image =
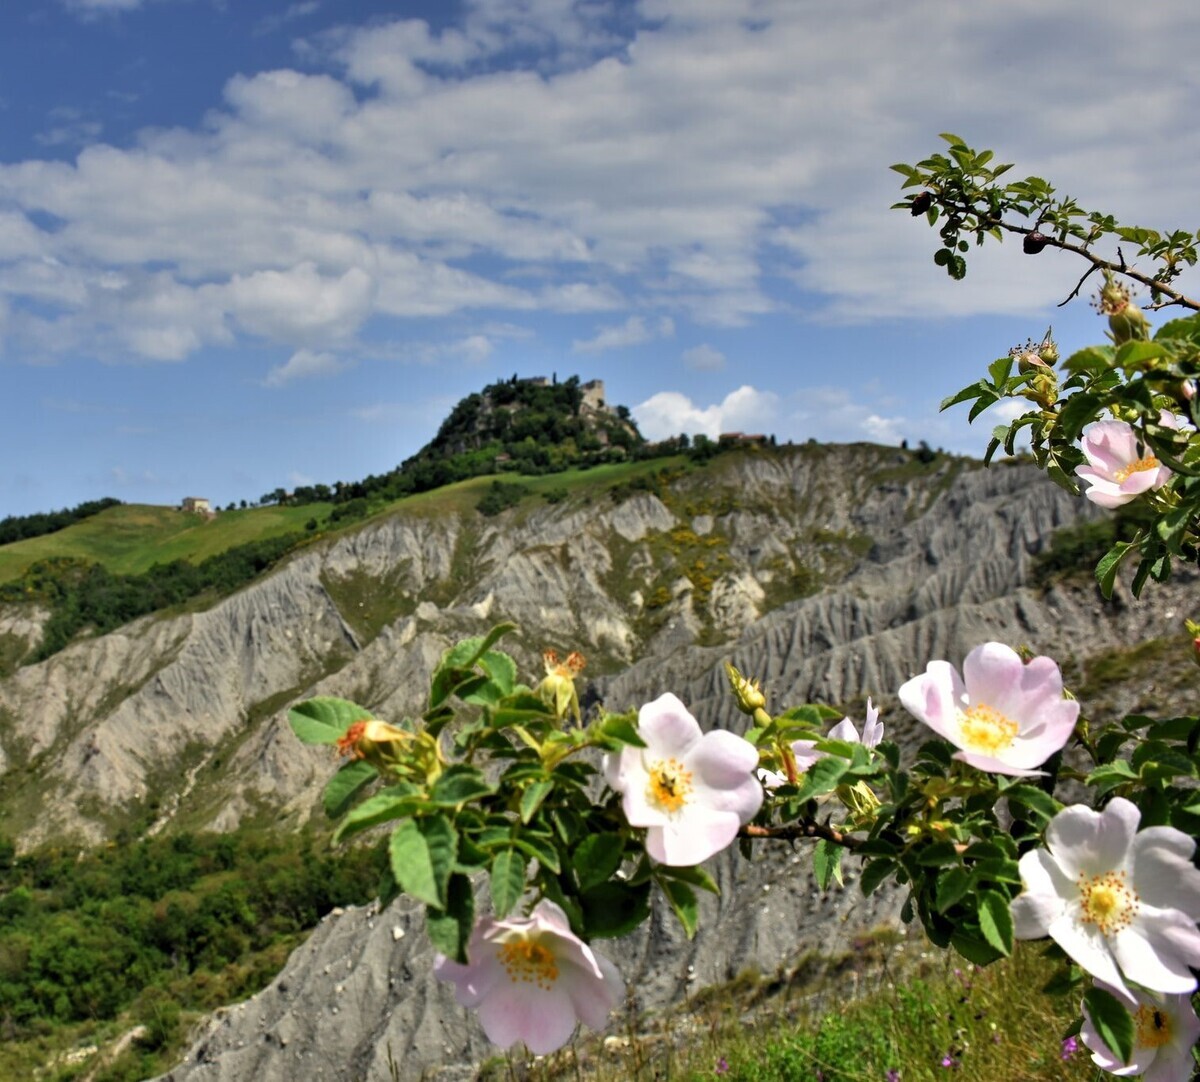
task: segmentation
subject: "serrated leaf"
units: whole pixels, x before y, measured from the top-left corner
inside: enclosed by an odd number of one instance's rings
[[[610,715],[603,720],[599,727],[599,734],[612,746],[618,747],[623,746],[646,747],[646,743],[638,733],[635,723],[628,718],[618,715]]]
[[[571,864],[581,891],[585,891],[610,879],[620,865],[625,845],[623,836],[615,833],[600,833],[586,836],[571,855]]]
[[[481,666],[489,676],[492,683],[500,690],[501,694],[506,696],[512,694],[516,684],[518,671],[515,661],[507,654],[500,651],[489,651],[481,657],[479,662]]]
[[[323,806],[326,814],[330,819],[340,817],[350,806],[361,791],[379,776],[376,768],[364,760],[359,760],[344,764],[328,781],[323,792]]]
[[[305,743],[314,744],[334,744],[355,721],[372,720],[371,712],[350,701],[333,697],[317,697],[298,704],[290,709],[288,715],[290,726],[297,737]]]
[[[335,831],[332,839],[335,844],[347,838],[387,822],[412,815],[424,802],[423,794],[414,786],[407,783],[398,783],[382,790],[348,811]]]
[[[470,880],[467,876],[455,873],[450,879],[447,890],[447,903],[443,910],[427,907],[426,912],[427,933],[433,946],[447,957],[461,964],[466,964],[468,960],[466,950],[474,924],[474,898]]]
[[[694,937],[698,924],[698,903],[694,891],[685,883],[674,879],[660,878],[659,884],[671,908],[684,930],[686,937],[690,940]]]
[[[719,886],[707,871],[700,865],[677,867],[662,866],[657,869],[657,874],[660,876],[679,880],[699,889],[715,894],[720,894]]]
[[[984,940],[978,939],[960,931],[954,931],[950,937],[950,945],[969,961],[977,965],[986,966],[997,960],[1004,955]]]
[[[551,839],[545,836],[528,832],[523,832],[512,840],[514,844],[532,858],[537,859],[542,866],[555,874],[561,872],[561,866],[558,853]]]
[[[1114,995],[1099,987],[1094,985],[1084,993],[1083,1000],[1084,1009],[1101,1039],[1123,1063],[1128,1063],[1133,1051],[1135,1032],[1134,1022],[1124,1005]]]
[[[802,801],[832,791],[849,769],[850,764],[847,760],[833,756],[819,760],[810,767],[801,778],[798,791],[795,799]]]
[[[1054,797],[1042,790],[1028,784],[1015,784],[1005,790],[1004,795],[1010,802],[1016,802],[1029,809],[1042,818],[1048,820],[1054,817],[1064,807]]]
[[[842,881],[841,864],[845,851],[843,847],[826,839],[819,839],[813,851],[813,866],[818,888],[823,891],[828,889],[830,882],[835,879],[840,885]]]
[[[464,764],[454,764],[446,769],[435,782],[430,793],[430,802],[438,806],[454,807],[474,799],[493,793],[495,788],[478,769]]]
[[[980,929],[989,945],[1006,956],[1011,954],[1013,942],[1013,924],[1008,902],[1003,896],[993,891],[982,891],[979,896],[979,917]]]
[[[1095,571],[1095,575],[1104,598],[1111,598],[1116,576],[1120,563],[1134,546],[1133,542],[1120,541],[1115,544],[1098,563]]]
[[[522,793],[519,806],[522,823],[528,824],[542,804],[546,797],[554,788],[553,781],[546,779],[533,781]]]
[[[448,884],[452,877],[457,847],[457,833],[446,817],[438,815],[421,820],[406,820],[393,831],[389,841],[389,857],[393,875],[403,891],[430,906],[441,909],[446,908]]]
[[[526,862],[521,854],[511,848],[498,852],[493,860],[490,871],[490,886],[493,910],[496,917],[502,919],[508,915],[521,899],[525,891],[526,875]]]
[[[972,877],[968,871],[960,866],[956,866],[947,869],[938,877],[935,907],[937,912],[944,913],[964,897],[971,886]]]
[[[897,868],[896,862],[890,858],[884,857],[872,860],[865,866],[860,879],[860,888],[864,896],[870,896]]]
[[[609,881],[580,894],[586,937],[606,938],[624,935],[636,928],[649,916],[649,895],[650,885],[648,881],[638,885]]]

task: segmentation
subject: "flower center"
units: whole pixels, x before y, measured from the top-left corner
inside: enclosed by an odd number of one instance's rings
[[[1134,1020],[1136,1028],[1136,1044],[1141,1047],[1158,1048],[1168,1043],[1171,1038],[1171,1028],[1169,1016],[1159,1008],[1144,1004],[1139,1007]]]
[[[964,745],[971,750],[985,753],[992,756],[1012,745],[1018,732],[1018,724],[986,704],[979,703],[964,711],[959,711],[960,732]]]
[[[1127,885],[1125,871],[1115,871],[1087,878],[1081,871],[1078,879],[1081,898],[1083,924],[1094,924],[1104,936],[1108,936],[1120,931],[1130,924],[1139,907],[1139,895]]]
[[[538,942],[526,939],[520,939],[510,942],[502,943],[499,948],[498,956],[511,982],[534,983],[544,989],[549,989],[557,980],[559,973],[555,957],[550,950]]]
[[[1161,463],[1151,454],[1131,462],[1114,473],[1115,480],[1119,483],[1123,483],[1128,477],[1135,473],[1158,469]]]
[[[650,768],[647,795],[648,800],[668,812],[676,812],[687,803],[692,790],[691,773],[683,768],[676,759],[657,760]]]

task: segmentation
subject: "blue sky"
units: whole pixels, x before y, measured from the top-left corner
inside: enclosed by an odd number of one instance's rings
[[[991,425],[937,413],[938,400],[976,376],[986,362],[1052,323],[1065,349],[1099,337],[1102,329],[1085,302],[1057,311],[1079,270],[1052,251],[1031,260],[1013,244],[981,250],[957,286],[932,264],[933,232],[887,207],[900,196],[889,163],[926,156],[947,129],[1123,219],[1154,227],[1197,227],[1200,4],[1162,0],[1143,9],[1063,0],[968,4],[939,0],[551,0],[4,0],[0,23],[0,516],[68,506],[103,495],[165,505],[196,494],[223,504],[299,483],[345,481],[388,470],[425,443],[458,398],[509,374],[600,377],[653,438],[682,431],[769,430],[783,439],[914,441],[979,453]]]

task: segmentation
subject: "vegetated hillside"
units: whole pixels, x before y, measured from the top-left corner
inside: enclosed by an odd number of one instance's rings
[[[884,708],[884,723],[905,743],[919,734],[897,711],[893,690],[931,657],[961,658],[976,642],[997,637],[1083,667],[1098,654],[1160,635],[1164,614],[1196,592],[1194,575],[1154,591],[1148,602],[1103,604],[1090,583],[1030,585],[1033,563],[1055,532],[1098,514],[1021,464],[982,469],[973,461],[864,445],[736,449],[701,465],[681,458],[607,466],[531,479],[517,506],[490,518],[475,509],[491,482],[484,477],[418,496],[358,527],[315,539],[262,579],[202,611],[143,618],[0,679],[0,829],[23,848],[55,838],[95,842],[118,833],[297,823],[309,816],[335,764],[326,749],[300,746],[283,720],[288,704],[316,693],[353,697],[385,718],[420,712],[431,667],[450,642],[510,618],[521,630],[505,642],[529,682],[538,679],[543,647],[584,651],[591,694],[620,710],[672,689],[707,725],[740,726],[718,663],[727,657],[763,681],[774,705],[818,697],[856,710],[868,693]],[[477,1030],[429,975],[430,952],[415,911],[401,904],[382,919],[363,909],[330,921],[274,987],[205,1037],[205,1079],[297,1078],[385,1078],[388,1050],[412,1069],[484,1053]],[[686,947],[667,918],[617,948],[626,975],[646,1006],[668,1002],[693,985],[724,978],[751,964],[769,971],[796,946],[796,928],[826,941],[893,915],[896,899],[884,895],[865,906],[853,888],[824,899],[789,853],[747,866],[730,853],[713,863],[725,894],[706,902],[701,938]]]
[[[225,511],[211,518],[173,508],[148,505],[116,505],[56,532],[0,546],[0,584],[17,579],[31,566],[40,561],[64,558],[97,563],[116,574],[137,574],[147,572],[154,564],[165,564],[178,559],[197,562],[237,546],[294,531],[303,532],[306,519],[330,510],[326,507],[270,507]]]

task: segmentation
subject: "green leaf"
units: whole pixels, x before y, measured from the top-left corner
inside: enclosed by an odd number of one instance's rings
[[[694,937],[698,923],[698,904],[696,895],[687,884],[673,879],[659,878],[659,884],[672,909],[683,928],[689,941]]]
[[[1010,803],[1015,802],[1032,811],[1041,818],[1048,820],[1052,818],[1064,807],[1048,793],[1029,784],[1015,784],[1005,790],[1003,795],[1008,799]]]
[[[841,863],[845,852],[843,847],[826,839],[820,839],[814,848],[813,855],[813,865],[818,887],[822,891],[827,890],[830,883],[835,878],[840,885],[842,881]]]
[[[972,878],[970,873],[959,865],[947,869],[938,878],[935,907],[937,912],[944,913],[964,897],[971,886]]]
[[[1124,1005],[1112,994],[1094,985],[1083,994],[1083,1006],[1099,1036],[1112,1052],[1124,1063],[1128,1063],[1132,1056],[1135,1032],[1133,1020]]]
[[[457,847],[457,834],[448,819],[439,815],[420,820],[406,820],[393,831],[389,843],[389,856],[393,875],[402,890],[430,906],[441,909],[446,908],[448,884],[452,877]]]
[[[571,858],[571,864],[581,891],[585,891],[611,878],[621,863],[625,842],[622,835],[614,833],[588,834],[575,850]]]
[[[599,727],[599,733],[605,743],[611,748],[618,748],[624,745],[636,747],[646,747],[645,741],[639,736],[635,723],[627,717],[619,715],[608,715],[601,723]]]
[[[606,938],[624,935],[638,927],[649,915],[649,899],[650,883],[646,882],[637,886],[613,881],[609,881],[580,894],[586,933],[585,937]]]
[[[547,836],[526,831],[514,838],[513,843],[528,855],[538,860],[541,865],[556,875],[561,871],[561,866],[558,853],[551,838]]]
[[[488,651],[480,659],[480,665],[488,675],[501,694],[506,696],[512,694],[515,687],[517,678],[517,667],[515,662],[508,654],[498,651]]]
[[[524,893],[526,878],[526,864],[522,855],[513,849],[506,849],[497,853],[492,863],[490,873],[490,885],[493,908],[496,917],[502,919],[508,915],[520,900]]]
[[[850,768],[848,760],[833,756],[819,760],[810,767],[801,778],[796,799],[802,801],[832,791]]]
[[[896,870],[897,864],[893,859],[884,857],[872,860],[865,866],[860,879],[860,887],[864,896],[869,896]]]
[[[482,772],[476,768],[462,764],[454,764],[447,768],[437,779],[430,794],[430,803],[445,807],[454,807],[474,799],[493,793],[496,787],[487,781]]]
[[[474,898],[470,880],[466,875],[456,873],[450,879],[447,890],[447,902],[443,910],[427,907],[426,912],[427,933],[433,946],[447,957],[461,964],[468,962],[466,950],[474,924]]]
[[[1013,942],[1013,924],[1007,900],[995,891],[982,891],[979,896],[979,917],[980,929],[989,945],[1006,956],[1011,954]]]
[[[360,792],[378,776],[376,768],[364,760],[360,760],[347,763],[327,781],[323,795],[323,804],[326,815],[331,819],[341,816],[349,807]]]
[[[657,870],[658,876],[679,880],[699,889],[715,894],[720,895],[719,886],[707,871],[700,865],[678,867],[660,866]]]
[[[1111,598],[1116,576],[1120,563],[1134,546],[1134,542],[1121,542],[1116,543],[1097,564],[1095,574],[1103,596],[1107,599]]]
[[[533,781],[522,793],[520,800],[520,814],[522,822],[527,824],[534,816],[544,800],[554,788],[554,782],[547,779]]]
[[[929,867],[938,867],[953,863],[957,864],[959,860],[959,854],[956,844],[950,841],[937,841],[926,846],[916,854],[918,865]]]
[[[950,943],[961,955],[976,965],[985,966],[1003,957],[1002,953],[983,940],[978,939],[961,931],[956,931],[951,934]]]
[[[298,704],[289,710],[289,723],[296,736],[307,744],[334,744],[355,721],[371,720],[372,716],[370,712],[350,701],[332,697],[317,697]]]
[[[394,819],[411,816],[424,802],[423,796],[415,786],[402,782],[388,787],[370,797],[350,810],[335,831],[332,839],[335,844],[356,834]]]

